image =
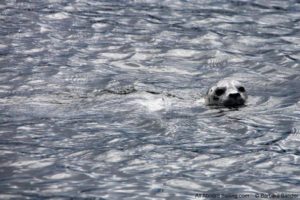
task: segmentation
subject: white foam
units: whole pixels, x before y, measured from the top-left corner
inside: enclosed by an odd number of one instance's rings
[[[257,21],[259,24],[268,25],[274,25],[281,24],[285,24],[290,22],[290,18],[288,16],[276,14],[269,14],[271,15],[266,15],[259,18]]]
[[[193,56],[197,53],[199,52],[194,50],[180,49],[172,49],[174,50],[169,50],[167,54],[165,55],[167,56],[182,57],[191,57]]]
[[[1,44],[0,45],[0,49],[4,49],[8,47],[7,45]]]
[[[136,103],[141,105],[145,107],[148,110],[152,112],[158,111],[163,109],[165,108],[164,106],[164,102],[162,98],[157,98],[159,99],[149,99],[141,100],[137,100]]]
[[[47,15],[47,18],[51,19],[60,20],[69,18],[69,15],[67,13],[63,12],[60,12],[58,13]]]
[[[46,178],[57,180],[68,178],[72,177],[72,175],[67,173],[57,173],[59,174],[55,174],[51,176],[49,176]]]
[[[92,28],[97,30],[102,29],[108,27],[108,25],[103,23],[94,23],[92,26]]]

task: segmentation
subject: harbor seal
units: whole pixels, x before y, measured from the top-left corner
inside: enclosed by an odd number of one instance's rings
[[[209,89],[205,97],[205,103],[206,105],[215,106],[236,107],[244,105],[246,101],[248,96],[244,86],[238,81],[236,80],[230,80],[226,79],[220,81],[215,85],[210,88]]]

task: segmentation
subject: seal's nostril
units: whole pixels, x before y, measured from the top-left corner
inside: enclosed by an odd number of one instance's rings
[[[240,97],[241,96],[240,93],[231,93],[233,94],[229,94],[229,97],[233,99],[236,99]]]

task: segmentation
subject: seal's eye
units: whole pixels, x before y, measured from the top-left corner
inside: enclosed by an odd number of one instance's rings
[[[239,88],[238,86],[238,91],[241,92],[245,92],[245,88],[241,86]]]
[[[219,88],[215,90],[215,94],[218,96],[220,96],[224,94],[226,90],[225,88]]]

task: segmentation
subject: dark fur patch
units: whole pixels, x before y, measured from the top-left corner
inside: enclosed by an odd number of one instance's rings
[[[214,101],[218,101],[220,99],[218,97],[214,96],[213,99]]]

